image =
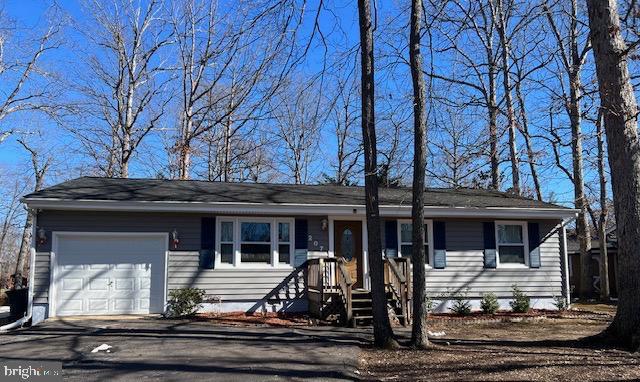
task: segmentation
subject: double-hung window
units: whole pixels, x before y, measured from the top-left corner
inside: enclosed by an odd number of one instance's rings
[[[291,261],[292,253],[291,222],[287,221],[278,221],[278,264],[285,264],[290,265]]]
[[[234,256],[235,258],[234,249],[234,221],[227,221],[225,220],[220,222],[220,247],[219,251],[220,255],[220,264],[234,264]]]
[[[498,255],[498,262],[500,266],[526,266],[528,261],[528,239],[527,226],[526,222],[497,221],[496,224],[496,240]]]
[[[216,263],[222,266],[262,267],[267,266],[291,266],[293,254],[293,219],[277,218],[220,217],[217,229],[218,234],[216,251],[217,255]]]
[[[402,220],[398,222],[398,237],[399,253],[401,257],[411,257],[413,248],[412,237],[412,223],[408,220]],[[433,240],[433,234],[431,229],[432,225],[431,221],[425,221],[425,264],[430,266],[432,257],[432,248],[430,244]]]

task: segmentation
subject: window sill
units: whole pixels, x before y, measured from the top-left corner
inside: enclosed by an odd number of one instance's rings
[[[529,265],[525,264],[500,264],[495,268],[498,269],[528,269],[530,268]]]

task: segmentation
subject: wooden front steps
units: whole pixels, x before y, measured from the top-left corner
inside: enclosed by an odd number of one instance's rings
[[[354,327],[371,324],[372,318],[372,305],[371,292],[365,289],[353,288],[353,283],[344,265],[344,260],[335,258],[308,260],[307,277],[307,282],[309,305],[309,310],[312,315],[323,320],[335,321],[342,325]],[[410,260],[406,258],[398,259],[385,259],[385,288],[389,309],[398,320],[405,326],[410,324],[411,293],[410,278]]]

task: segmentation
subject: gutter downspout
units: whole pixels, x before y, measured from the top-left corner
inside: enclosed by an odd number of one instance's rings
[[[32,232],[29,265],[28,300],[27,311],[25,316],[12,323],[10,323],[0,327],[0,333],[13,329],[21,327],[32,319],[33,296],[34,292],[35,268],[35,262],[36,252],[35,245],[37,226],[37,212],[34,211],[35,214],[32,228]]]
[[[562,236],[561,247],[563,255],[564,270],[563,270],[565,282],[564,289],[564,293],[567,303],[567,308],[570,308],[571,304],[570,288],[569,271],[569,266],[567,244],[567,238],[566,225],[574,219],[568,219],[567,221],[563,220],[561,227],[562,231]]]

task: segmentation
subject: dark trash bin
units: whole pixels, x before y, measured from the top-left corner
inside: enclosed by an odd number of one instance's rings
[[[19,289],[11,290],[6,291],[7,296],[10,307],[10,318],[13,320],[17,320],[21,318],[25,315],[27,311],[28,301],[28,288]]]

